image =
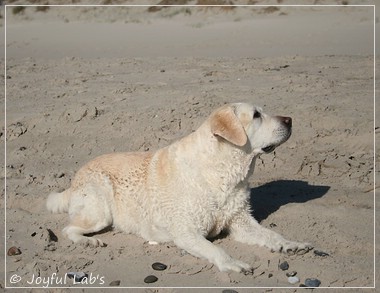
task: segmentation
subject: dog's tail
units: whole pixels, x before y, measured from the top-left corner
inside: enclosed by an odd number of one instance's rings
[[[68,189],[64,191],[59,193],[57,192],[53,192],[48,196],[46,204],[47,210],[53,213],[57,213],[68,212],[71,195],[71,193],[70,189]]]

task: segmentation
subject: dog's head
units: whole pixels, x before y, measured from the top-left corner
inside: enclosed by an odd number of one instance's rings
[[[210,120],[211,132],[220,139],[239,147],[249,148],[250,152],[259,154],[272,152],[276,147],[287,141],[291,134],[292,126],[292,120],[290,117],[276,116],[271,116],[264,113],[261,108],[249,104],[241,103],[224,105],[212,113]]]

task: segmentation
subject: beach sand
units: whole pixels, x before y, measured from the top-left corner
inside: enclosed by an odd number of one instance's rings
[[[374,132],[374,71],[373,38],[374,20],[372,7],[272,7],[251,6],[234,8],[176,7],[154,9],[147,7],[51,7],[43,11],[30,6],[19,12],[7,7],[6,114],[6,153],[6,203],[2,201],[1,217],[6,215],[5,249],[15,246],[21,250],[21,255],[6,256],[6,267],[0,273],[0,287],[43,287],[42,278],[49,279],[48,287],[100,287],[99,292],[106,291],[112,281],[119,281],[120,292],[135,292],[137,288],[127,290],[120,287],[147,287],[141,292],[196,292],[191,289],[171,287],[219,287],[204,292],[218,292],[231,287],[238,292],[253,292],[240,287],[267,287],[256,292],[265,292],[273,287],[289,287],[290,292],[299,292],[298,286],[308,278],[319,278],[322,287],[372,287],[374,283],[374,252],[379,253],[379,246],[374,247],[374,209],[379,210],[379,204],[374,206],[374,176],[380,173],[374,169],[374,137],[379,136],[378,124]],[[309,242],[330,256],[317,256],[313,251],[301,256],[289,256],[271,252],[264,248],[237,243],[227,235],[213,241],[233,256],[256,267],[253,275],[220,272],[207,261],[193,257],[170,243],[152,246],[136,236],[109,229],[98,235],[108,247],[92,248],[74,244],[62,236],[61,231],[68,221],[68,214],[51,214],[45,210],[45,201],[50,192],[68,188],[75,173],[84,163],[101,154],[119,151],[148,151],[163,147],[195,130],[215,108],[229,102],[248,102],[262,107],[266,113],[293,117],[293,133],[289,141],[271,154],[261,156],[250,182],[254,215],[262,225],[278,232],[288,239]],[[67,272],[85,272],[89,276],[87,284],[73,284],[73,279],[63,279]],[[296,270],[301,283],[289,284],[285,273]],[[163,271],[154,271],[150,265],[160,261],[169,267]],[[261,4],[293,4],[291,1],[251,1]],[[145,284],[143,278],[152,274],[158,277],[157,283]],[[277,267],[284,260],[290,264],[287,272]],[[5,130],[3,126],[0,140],[5,141]],[[364,2],[345,1],[350,5]],[[344,292],[359,292],[358,288]]]

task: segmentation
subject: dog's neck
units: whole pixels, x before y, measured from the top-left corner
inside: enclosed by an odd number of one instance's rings
[[[213,186],[216,186],[226,192],[232,188],[240,187],[248,184],[248,178],[253,172],[257,155],[258,154],[252,153],[251,146],[247,144],[246,146],[238,147],[212,134],[210,129],[204,124],[197,130],[181,140],[188,140],[184,143],[176,144],[175,150],[176,158],[181,160],[184,163],[194,172],[200,173],[205,180]],[[201,160],[203,164],[197,164]],[[183,146],[187,146],[185,150]]]

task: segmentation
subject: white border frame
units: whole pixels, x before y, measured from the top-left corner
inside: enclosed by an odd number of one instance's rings
[[[4,6],[4,83],[5,87],[4,92],[4,215],[5,219],[4,224],[4,263],[5,267],[4,276],[4,289],[57,289],[61,288],[78,289],[273,289],[306,289],[301,287],[215,287],[155,287],[151,286],[147,287],[112,287],[108,286],[94,287],[90,286],[66,287],[48,287],[36,286],[26,287],[8,286],[7,271],[7,218],[7,172],[6,168],[7,164],[7,138],[7,125],[6,112],[7,98],[6,99],[7,84],[7,7],[15,7],[19,6],[28,7],[39,7],[43,6],[54,7],[153,7],[231,7],[267,7],[271,6],[282,7],[373,7],[373,24],[374,28],[373,51],[373,81],[374,109],[373,117],[374,121],[373,128],[373,148],[374,153],[373,164],[373,185],[374,219],[374,241],[373,254],[374,258],[373,271],[373,287],[318,287],[318,289],[376,289],[376,138],[375,134],[376,120],[376,5],[340,5],[336,4],[328,5],[299,5],[295,4],[287,5],[276,4],[270,5],[217,5],[153,5],[146,4],[136,5],[106,5],[98,4],[92,5],[88,4],[58,5],[36,5],[28,4],[24,5],[6,4]]]

